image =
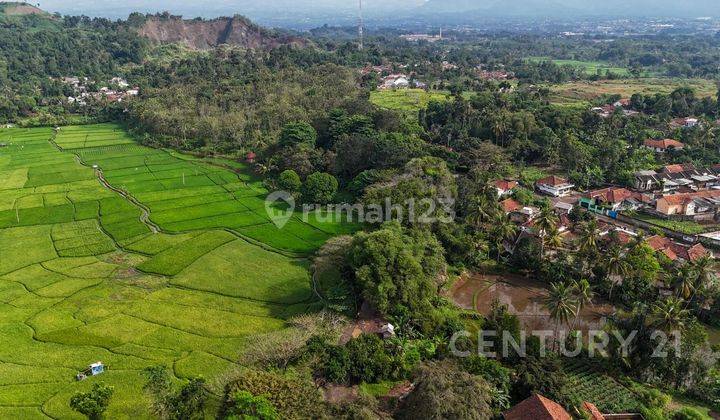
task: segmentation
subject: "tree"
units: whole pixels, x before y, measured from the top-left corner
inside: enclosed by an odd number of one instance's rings
[[[338,182],[336,178],[330,174],[317,172],[308,176],[302,188],[303,202],[317,204],[326,204],[332,201],[338,189]]]
[[[438,276],[446,270],[442,247],[434,236],[428,231],[402,228],[397,222],[392,222],[373,232],[356,234],[348,258],[355,276],[357,288],[362,296],[385,316],[407,317],[416,322],[429,319],[437,293],[438,285]]]
[[[689,318],[689,312],[685,309],[681,299],[672,297],[654,304],[652,308],[652,321],[654,326],[668,333],[678,330],[682,330],[685,326]]]
[[[255,396],[249,392],[244,390],[240,390],[235,393],[232,398],[232,406],[228,411],[227,420],[279,420],[280,417],[273,405],[269,402],[265,396]]]
[[[583,279],[573,284],[573,292],[577,306],[576,308],[575,317],[571,330],[574,329],[578,321],[581,312],[587,305],[591,304],[594,296],[594,294],[589,283],[587,279]]]
[[[570,317],[576,313],[578,304],[574,295],[573,297],[573,289],[564,283],[551,283],[548,295],[544,301],[545,308],[550,312],[550,316],[556,323],[554,335],[556,344],[558,341],[557,337],[561,323],[568,324]]]
[[[544,249],[545,243],[544,239],[547,233],[557,229],[558,222],[558,218],[550,205],[544,205],[535,220],[535,226],[537,226],[541,240],[540,244],[541,246],[541,255],[544,256]]]
[[[617,246],[613,246],[605,253],[605,257],[602,263],[608,278],[611,283],[611,286],[609,294],[610,299],[612,299],[612,295],[613,289],[616,283],[622,282],[622,276],[626,275],[630,269],[625,258],[622,253],[622,249]]]
[[[517,233],[517,226],[509,220],[507,216],[499,212],[493,220],[491,236],[494,238],[497,254],[497,260],[499,264],[503,248],[503,244],[505,240],[514,240]]]
[[[414,390],[407,398],[397,415],[398,419],[416,419],[421,412],[422,418],[431,420],[452,419],[473,419],[482,420],[491,418],[493,413],[491,409],[492,395],[491,388],[484,379],[460,370],[454,363],[448,361],[431,363],[420,370],[415,381],[416,386]]]
[[[162,419],[180,420],[197,419],[202,418],[203,412],[207,398],[207,392],[204,387],[205,381],[201,378],[192,378],[177,389],[173,385],[166,367],[162,366],[154,366],[146,369],[148,380],[143,389],[152,396],[151,411]]]
[[[114,392],[114,388],[101,382],[99,383],[95,383],[90,391],[83,393],[78,392],[70,399],[70,407],[92,420],[101,419],[109,404],[111,398]]]
[[[278,180],[278,186],[281,190],[289,192],[295,192],[299,191],[301,186],[302,186],[302,182],[298,174],[293,170],[289,169],[284,171],[279,175]]]
[[[282,130],[279,137],[279,145],[282,147],[289,147],[298,146],[310,148],[314,148],[317,140],[317,132],[311,125],[305,122],[292,122],[285,125]]]
[[[590,221],[582,224],[580,228],[579,247],[580,252],[590,257],[596,254],[598,248],[599,234],[598,224],[595,218]]]

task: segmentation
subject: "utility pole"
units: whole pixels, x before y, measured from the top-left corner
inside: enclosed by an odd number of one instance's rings
[[[362,0],[359,0],[359,26],[358,30],[359,36],[359,50],[363,51],[364,47],[364,24],[363,19]]]

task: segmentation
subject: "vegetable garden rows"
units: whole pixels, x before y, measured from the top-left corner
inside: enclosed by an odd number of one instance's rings
[[[55,136],[51,128],[0,130],[0,151],[0,341],[0,418],[76,418],[67,404],[71,395],[99,380],[116,387],[108,413],[111,418],[147,417],[147,403],[142,397],[143,368],[160,363],[171,367],[177,378],[202,375],[210,381],[234,365],[248,335],[280,330],[290,316],[310,310],[316,303],[311,292],[307,256],[333,235],[353,230],[354,226],[293,218],[285,229],[279,231],[266,217],[263,198],[267,192],[258,179],[208,164],[204,161],[138,145],[117,125],[62,127]],[[163,231],[154,235],[141,219],[142,209],[101,184],[93,164],[113,187],[123,190],[150,212],[150,220]],[[105,374],[77,383],[73,375],[94,361],[102,361],[110,368]]]

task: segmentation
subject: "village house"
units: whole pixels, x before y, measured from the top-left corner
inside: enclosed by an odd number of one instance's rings
[[[497,189],[498,197],[502,197],[507,195],[512,194],[513,190],[518,186],[518,182],[514,181],[501,180],[497,180],[493,182],[496,189]]]
[[[504,420],[526,420],[530,419],[537,420],[572,420],[572,418],[563,407],[555,402],[544,397],[538,394],[535,394],[519,403],[503,414]]]
[[[691,128],[695,127],[699,124],[699,120],[696,118],[689,117],[687,118],[683,118],[673,119],[669,124],[671,128]]]
[[[660,140],[648,139],[644,141],[643,146],[652,150],[658,153],[664,153],[670,151],[681,150],[684,148],[684,144],[676,140],[672,139],[664,139]]]
[[[639,191],[652,191],[661,190],[665,193],[673,192],[677,191],[682,192],[687,192],[700,191],[706,189],[711,189],[720,186],[720,167],[704,168],[698,168],[691,164],[685,164],[681,165],[667,165],[657,172],[652,170],[646,171],[640,171],[635,174],[635,189]]]
[[[720,205],[720,190],[710,190],[698,192],[664,195],[656,200],[656,212],[669,218],[691,219],[696,221],[703,220],[714,220],[717,216]]]
[[[383,78],[381,83],[379,87],[381,89],[398,89],[407,88],[410,86],[410,82],[408,76],[404,74],[393,74]]]
[[[594,205],[609,207],[612,211],[625,210],[635,210],[642,206],[641,194],[633,192],[624,188],[614,187],[592,191],[584,196],[594,201]]]
[[[662,253],[672,261],[675,262],[694,262],[705,256],[711,255],[707,249],[701,244],[697,244],[692,246],[688,246],[675,242],[668,238],[656,235],[651,237],[646,240],[647,244],[656,252]]]
[[[564,178],[553,175],[539,180],[536,183],[536,188],[542,193],[556,197],[563,197],[568,195],[574,187],[574,185],[570,183]]]
[[[516,212],[522,208],[523,206],[518,202],[511,198],[507,198],[509,199],[504,200],[499,203],[505,214],[508,214]]]

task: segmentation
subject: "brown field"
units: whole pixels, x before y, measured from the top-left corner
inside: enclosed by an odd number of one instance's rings
[[[593,82],[587,81],[572,82],[550,87],[552,102],[561,105],[587,105],[589,101],[601,96],[618,94],[625,98],[629,98],[633,93],[641,93],[647,95],[659,93],[667,94],[680,87],[690,87],[695,90],[697,97],[716,96],[718,88],[714,81],[703,79],[670,79],[650,78],[648,79],[634,79],[606,80]]]

